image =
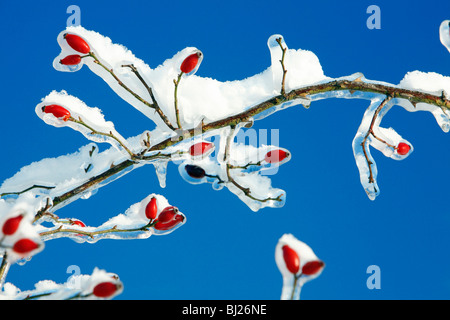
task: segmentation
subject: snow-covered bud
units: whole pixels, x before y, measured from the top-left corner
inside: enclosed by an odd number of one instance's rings
[[[16,216],[8,219],[9,220],[6,220],[2,227],[2,233],[7,236],[11,236],[12,235],[18,230],[20,223],[22,220],[24,215],[22,214],[20,214]]]
[[[115,283],[111,282],[103,282],[96,285],[93,290],[93,295],[100,298],[109,298],[113,296],[118,290],[119,289],[119,285]]]
[[[397,153],[400,155],[404,155],[408,154],[411,149],[410,145],[406,143],[402,142],[400,142],[396,148]]]
[[[202,60],[202,55],[201,51],[197,51],[185,58],[180,67],[180,69],[183,73],[187,74],[195,72],[196,68],[197,70]]]
[[[61,119],[64,121],[66,121],[71,117],[71,113],[66,109],[63,107],[59,105],[51,104],[53,105],[44,106],[42,107],[42,111],[45,113],[49,113],[54,115],[56,118]]]
[[[200,142],[193,145],[189,148],[189,154],[194,157],[194,156],[198,156],[203,155],[207,153],[214,148],[214,144],[209,142]]]
[[[14,252],[22,256],[26,256],[28,255],[39,248],[39,244],[32,240],[27,238],[24,238],[17,241],[12,248]]]
[[[265,161],[268,163],[278,163],[282,162],[286,159],[289,159],[290,155],[290,153],[286,151],[279,149],[275,150],[272,150],[268,152],[267,153],[265,156]]]
[[[156,218],[158,209],[156,197],[152,197],[145,209],[145,214],[148,219],[152,220]]]
[[[81,56],[79,55],[70,55],[60,60],[60,64],[72,66],[73,65],[78,65],[81,61]]]
[[[86,41],[82,38],[79,36],[74,34],[70,34],[66,33],[65,35],[64,33],[64,38],[67,42],[70,47],[76,51],[84,54],[88,54],[90,51],[90,47]]]

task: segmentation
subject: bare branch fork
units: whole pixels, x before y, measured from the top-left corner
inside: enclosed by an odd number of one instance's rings
[[[81,58],[90,57],[94,58],[94,63],[99,65],[109,73],[117,82],[121,86],[128,92],[134,96],[134,97],[145,105],[155,110],[164,122],[171,130],[175,130],[175,128],[167,117],[162,111],[157,102],[150,87],[146,83],[141,76],[137,70],[133,65],[123,65],[123,67],[129,67],[132,71],[138,78],[143,84],[149,93],[153,103],[151,103],[141,97],[125,85],[118,77],[113,70],[106,67],[96,56],[92,51],[87,55]]]

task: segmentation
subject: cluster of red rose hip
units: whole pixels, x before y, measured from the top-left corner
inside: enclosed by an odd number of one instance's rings
[[[156,197],[152,197],[148,203],[145,208],[145,215],[149,220],[149,224],[155,229],[160,231],[164,231],[171,230],[177,226],[185,221],[185,216],[179,212],[178,208],[173,206],[168,206],[161,210],[159,210]]]
[[[298,278],[302,275],[309,276],[317,274],[325,265],[323,261],[319,260],[315,260],[307,262],[303,265],[300,273],[300,258],[298,253],[288,245],[283,245],[282,249],[283,253],[283,259],[289,272],[293,274],[294,276]]]
[[[91,49],[88,43],[78,35],[66,33],[64,37],[67,43],[71,48],[79,53],[86,55],[90,53]],[[59,61],[61,65],[72,66],[77,65],[81,63],[83,56],[79,54],[73,54],[65,57]]]
[[[35,241],[28,237],[20,235],[18,231],[20,227],[23,222],[25,216],[25,212],[19,211],[15,214],[13,216],[6,219],[1,226],[0,241],[0,248],[4,248],[12,251],[18,258],[23,258],[38,250],[40,248],[41,244]]]

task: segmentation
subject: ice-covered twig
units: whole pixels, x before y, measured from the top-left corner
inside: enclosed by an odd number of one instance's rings
[[[7,255],[6,251],[3,255],[0,267],[0,288],[3,286],[5,279],[11,265],[8,261]]]
[[[231,146],[236,133],[239,129],[239,126],[232,128],[226,139],[226,142],[224,156],[224,160],[226,168],[226,173],[228,181],[244,193],[245,196],[255,201],[262,202],[274,201],[281,202],[284,195],[285,194],[281,194],[276,197],[269,197],[262,199],[254,197],[251,193],[252,192],[250,187],[245,187],[238,183],[232,176],[230,169],[235,169],[235,166],[230,165],[229,161],[230,161]]]
[[[111,131],[108,133],[98,131],[90,126],[82,120],[80,116],[77,120],[73,117],[69,117],[67,121],[70,121],[81,125],[90,130],[92,135],[98,135],[108,137],[113,139],[118,142],[121,147],[129,154],[132,159],[133,159],[137,156],[124,144],[126,143],[122,141],[117,137]]]
[[[373,130],[375,122],[379,113],[391,99],[390,95],[389,97],[388,95],[377,108],[373,116],[368,130],[361,143],[365,158],[367,162],[369,170],[369,183],[374,183],[374,179],[373,175],[372,168],[373,163],[372,162],[369,158],[367,154],[366,147],[367,140],[370,135],[371,135],[382,142],[383,143],[388,145],[394,148],[396,148],[395,146],[391,146],[385,141],[379,138],[375,135]]]
[[[174,105],[176,117],[177,125],[179,129],[182,129],[180,121],[180,117],[179,113],[177,91],[178,93],[178,87],[180,82],[182,78],[183,72],[181,72],[178,76],[178,78],[173,80],[175,86],[174,91]]]
[[[38,185],[34,185],[21,191],[11,192],[4,192],[0,194],[0,197],[3,197],[9,195],[19,195],[26,192],[36,188],[45,189],[52,189],[56,187],[52,186],[48,186]]]
[[[163,196],[151,194],[140,202],[131,206],[126,212],[110,219],[99,227],[88,227],[84,223],[77,219],[62,219],[53,214],[49,214],[46,220],[55,226],[48,228],[41,226],[37,229],[42,240],[45,241],[55,239],[62,237],[68,237],[77,242],[95,242],[102,239],[144,239],[149,237],[154,234],[160,235],[170,233],[185,223],[186,217],[175,207],[171,206]],[[153,208],[149,205],[153,198]],[[149,214],[150,210],[153,213]]]
[[[126,67],[130,68],[144,86],[148,92],[153,102],[151,105],[148,105],[149,107],[154,108],[164,122],[170,129],[175,130],[174,126],[172,125],[170,121],[160,108],[151,88],[146,82],[140,74],[138,70],[133,64],[128,64],[130,65],[122,65],[122,67]]]
[[[285,96],[285,85],[286,75],[287,71],[285,67],[285,57],[287,48],[283,47],[282,42],[282,37],[276,39],[276,40],[280,47],[282,51],[282,57],[280,61],[282,68],[283,73],[281,87],[281,95],[284,96]]]
[[[67,282],[62,284],[58,284],[50,280],[41,281],[35,284],[35,289],[26,291],[21,291],[10,283],[4,285],[5,290],[0,292],[0,299],[17,300],[76,300],[111,299],[120,294],[123,290],[123,285],[118,276],[113,273],[107,273],[106,271],[95,268],[91,275],[75,275],[69,278]]]
[[[313,250],[305,243],[299,240],[291,234],[284,234],[279,240],[275,249],[275,260],[283,278],[283,285],[282,289],[281,300],[299,300],[302,287],[307,282],[318,277],[322,272],[325,266],[325,263],[317,257]]]
[[[138,77],[140,81],[144,83],[147,90],[149,90],[149,93],[153,101],[153,104],[144,99],[132,90],[120,80],[118,76],[114,72],[114,70],[106,67],[96,56],[92,51],[86,56],[92,57],[95,63],[99,65],[105,70],[116,80],[119,85],[132,95],[138,100],[147,106],[155,110],[164,122],[171,130],[175,130],[175,129],[167,117],[162,111],[159,107],[156,101],[150,88],[145,83],[142,78],[137,71],[137,69],[133,66],[132,70]]]

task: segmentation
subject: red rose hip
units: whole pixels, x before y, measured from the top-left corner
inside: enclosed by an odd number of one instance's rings
[[[177,225],[184,221],[184,217],[183,215],[179,215],[177,214],[173,219],[165,223],[158,221],[157,222],[154,226],[155,229],[158,230],[169,230],[173,228]]]
[[[71,222],[72,225],[77,225],[82,227],[86,227],[86,225],[80,220],[78,220],[72,219]]]
[[[155,197],[152,197],[145,209],[145,214],[147,218],[151,220],[156,218],[158,209],[157,206],[157,201]]]
[[[68,110],[61,106],[57,105],[50,105],[42,107],[42,111],[45,113],[49,113],[54,115],[56,118],[61,119],[64,121],[67,121],[71,116],[70,112]]]
[[[84,54],[88,54],[90,51],[90,47],[86,41],[84,39],[77,35],[73,34],[65,34],[64,37],[70,47],[76,51]]]
[[[112,296],[117,290],[118,289],[116,284],[111,282],[105,282],[98,284],[94,287],[93,292],[94,295],[101,298],[106,298]]]
[[[169,206],[162,210],[158,217],[158,221],[162,223],[166,223],[169,222],[174,219],[174,218],[178,213],[178,208],[177,208],[173,206]]]
[[[188,56],[182,63],[180,67],[180,70],[184,73],[189,73],[193,71],[196,67],[202,54],[201,52],[197,52]]]
[[[13,235],[17,230],[22,219],[23,219],[23,215],[18,215],[18,216],[10,218],[7,220],[5,222],[2,228],[2,230],[3,234],[9,236],[9,235]]]
[[[81,57],[78,55],[70,55],[60,60],[60,64],[67,65],[78,65],[81,61]]]
[[[404,155],[408,154],[411,148],[408,144],[401,142],[400,142],[397,147],[397,153],[400,155]]]
[[[268,152],[265,157],[265,161],[268,163],[277,163],[282,161],[288,157],[289,155],[289,153],[284,151],[280,149],[276,150],[273,150]]]
[[[299,257],[297,253],[297,252],[287,245],[282,246],[283,254],[283,258],[285,262],[287,268],[291,273],[295,274],[299,271],[300,261]]]
[[[189,152],[191,156],[198,156],[203,154],[213,148],[213,144],[208,142],[202,142],[195,144],[190,147]]]
[[[307,275],[313,275],[320,271],[323,268],[324,264],[323,262],[319,260],[314,260],[316,261],[311,261],[306,263],[303,267],[302,270],[302,274]]]
[[[39,246],[37,243],[30,239],[25,238],[16,242],[13,247],[13,251],[20,254],[26,254],[38,248]]]

